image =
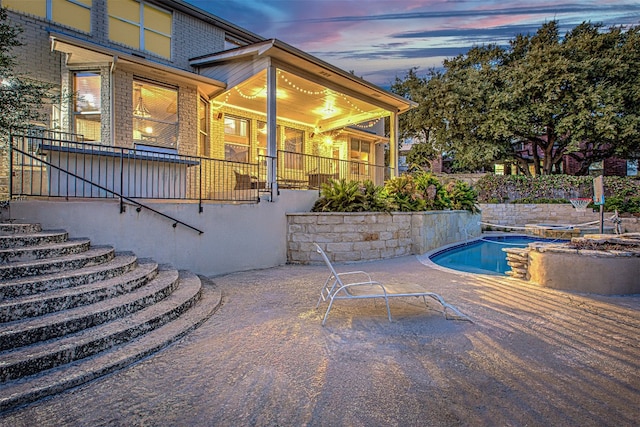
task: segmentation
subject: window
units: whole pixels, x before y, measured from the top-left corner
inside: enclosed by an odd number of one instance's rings
[[[210,104],[204,98],[200,97],[199,99],[198,110],[199,136],[199,155],[203,157],[210,157],[210,136],[209,138],[210,130]]]
[[[13,10],[34,15],[89,33],[91,30],[91,14],[92,0],[32,0],[28,1],[22,0],[3,0],[3,6]]]
[[[74,122],[74,132],[84,136],[85,140],[90,141],[101,141],[101,81],[99,72],[76,72],[74,75],[74,108],[73,112]]]
[[[108,4],[109,22],[109,36],[110,40],[132,47],[138,50],[151,52],[166,58],[171,58],[172,17],[171,13],[146,3],[133,0],[109,0]]]
[[[371,147],[371,143],[369,142],[353,138],[350,143],[349,159],[352,161],[351,166],[351,173],[358,175],[368,175],[368,166],[370,159]]]
[[[249,122],[247,119],[225,115],[224,121],[225,155],[225,159],[231,161],[247,163],[249,162],[249,151],[250,147],[249,130]]]
[[[301,170],[303,167],[303,156],[304,132],[300,130],[289,128],[285,128],[284,145],[284,151],[288,152],[285,158],[285,168],[296,169]]]
[[[260,156],[264,158],[261,160],[265,160],[264,157],[267,156],[268,148],[267,122],[257,121],[257,159],[260,160]],[[276,135],[279,135],[281,130],[280,125],[276,125]]]
[[[134,80],[133,85],[133,140],[137,143],[175,149],[177,145],[178,129],[178,117],[177,106],[178,94],[177,89],[141,80]]]

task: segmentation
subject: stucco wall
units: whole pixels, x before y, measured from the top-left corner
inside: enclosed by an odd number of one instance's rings
[[[124,213],[120,214],[118,200],[88,200],[84,201],[44,200],[11,200],[9,216],[20,221],[41,223],[44,229],[66,229],[72,237],[89,237],[94,245],[112,245],[118,251],[132,251],[139,257],[146,257],[197,273],[212,276],[251,269],[272,267],[286,263],[287,212],[309,211],[317,197],[317,191],[304,191],[282,190],[276,202],[263,202],[256,204],[204,204],[204,211],[198,214],[198,203],[148,203],[155,209],[204,231],[201,235],[183,226],[172,227],[172,222],[147,210],[137,212],[134,206],[129,205]]]
[[[609,295],[626,294],[637,294],[640,290],[640,282],[637,277],[640,270],[640,256],[624,256],[596,251],[583,251],[567,249],[556,249],[545,251],[532,249],[529,253],[529,269],[530,281],[545,287],[557,289]]]
[[[435,211],[433,212],[400,213],[296,213],[287,215],[288,229],[287,241],[288,245],[287,261],[293,263],[321,262],[321,258],[315,250],[314,243],[318,243],[333,261],[345,262],[371,260],[389,258],[413,254],[421,254],[433,249],[471,237],[480,236],[479,216],[465,211]]]
[[[583,213],[578,212],[569,204],[481,204],[480,207],[482,211],[482,221],[485,227],[489,224],[498,225],[521,226],[528,224],[556,224],[573,225],[586,223],[600,220],[600,215],[598,211],[594,212],[590,209]],[[623,232],[640,232],[640,218],[636,217],[622,217]],[[605,226],[612,226],[612,224],[608,219],[614,214],[605,212]],[[497,230],[503,230],[498,227],[492,227]]]

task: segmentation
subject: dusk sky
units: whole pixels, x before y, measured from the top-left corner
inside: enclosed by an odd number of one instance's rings
[[[505,45],[517,34],[533,34],[543,23],[556,19],[559,23],[562,34],[584,21],[602,23],[606,26],[638,25],[640,21],[640,2],[636,0],[590,0],[584,1],[550,0],[546,1],[528,0],[499,1],[495,0],[248,0],[186,0],[192,4],[232,23],[249,30],[265,38],[276,38],[345,70],[349,71],[377,85],[388,87],[397,75],[402,78],[411,67],[419,67],[419,73],[433,67],[440,67],[443,60],[466,52],[471,46],[493,43]]]

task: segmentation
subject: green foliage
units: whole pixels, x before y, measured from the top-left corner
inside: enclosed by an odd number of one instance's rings
[[[477,205],[477,193],[471,186],[464,182],[455,180],[450,182],[446,185],[446,189],[450,202],[451,208],[455,210],[467,210],[473,213],[477,213],[480,211]]]
[[[377,186],[370,181],[360,183],[356,181],[334,180],[322,186],[321,197],[315,202],[312,212],[386,212],[393,211],[410,212],[432,210],[444,210],[448,209],[467,210],[473,213],[479,212],[477,205],[477,192],[465,183],[453,180],[445,185],[436,177],[429,173],[420,172],[413,174],[407,174],[388,180],[384,186]]]
[[[37,81],[15,72],[16,63],[15,58],[11,54],[12,49],[22,45],[19,39],[19,35],[23,30],[9,22],[7,11],[0,7],[0,135],[8,133],[10,129],[18,127],[26,127],[30,122],[41,120],[44,115],[40,108],[45,104],[56,102],[57,98],[50,93],[53,85]]]
[[[536,175],[557,173],[562,156],[570,156],[581,165],[577,175],[586,175],[590,164],[612,156],[623,158],[637,158],[640,147],[640,105],[637,101],[640,84],[640,26],[610,28],[605,32],[599,24],[582,23],[561,37],[556,20],[542,25],[534,35],[517,35],[507,48],[492,45],[472,47],[466,54],[444,61],[444,73],[429,72],[423,79],[412,69],[403,80],[398,78],[390,90],[418,102],[420,106],[400,119],[401,136],[421,137],[421,141],[435,141],[437,149],[453,157],[456,170],[475,170],[500,160],[511,160],[525,176],[530,174],[529,166],[533,165]]]
[[[346,181],[344,178],[339,180],[332,180],[328,183],[323,184],[321,190],[321,197],[315,203],[312,209],[315,212],[361,212],[366,210],[367,204],[367,199],[365,195],[361,190],[360,183],[356,181]]]
[[[511,175],[495,175],[487,174],[475,184],[475,188],[478,192],[478,200],[482,203],[568,203],[570,198],[593,198],[593,178],[588,176],[550,175],[533,176]],[[605,196],[605,211],[612,211],[616,209],[621,213],[634,213],[640,211],[640,178],[604,176]]]
[[[416,187],[425,201],[426,205],[426,210],[438,210],[451,209],[451,201],[448,192],[438,178],[430,173],[416,173],[415,177]]]
[[[387,181],[385,185],[385,189],[391,200],[394,210],[406,212],[415,211],[422,211],[426,210],[426,203],[423,196],[416,187],[413,176],[409,174],[406,174],[399,177],[393,178]]]

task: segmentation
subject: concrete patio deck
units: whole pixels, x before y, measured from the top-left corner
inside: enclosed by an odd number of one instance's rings
[[[470,316],[475,323],[445,320],[434,302],[432,311],[426,311],[419,300],[392,300],[393,323],[388,322],[383,304],[369,300],[336,302],[325,327],[321,327],[322,310],[314,310],[320,288],[328,272],[324,266],[285,266],[212,278],[223,295],[223,306],[205,324],[179,342],[129,368],[60,395],[0,416],[1,426],[341,426],[634,426],[640,417],[640,296],[602,297],[544,289],[516,279],[454,273],[421,265],[414,255],[390,260],[337,266],[339,270],[365,269],[382,282],[418,282]]]

